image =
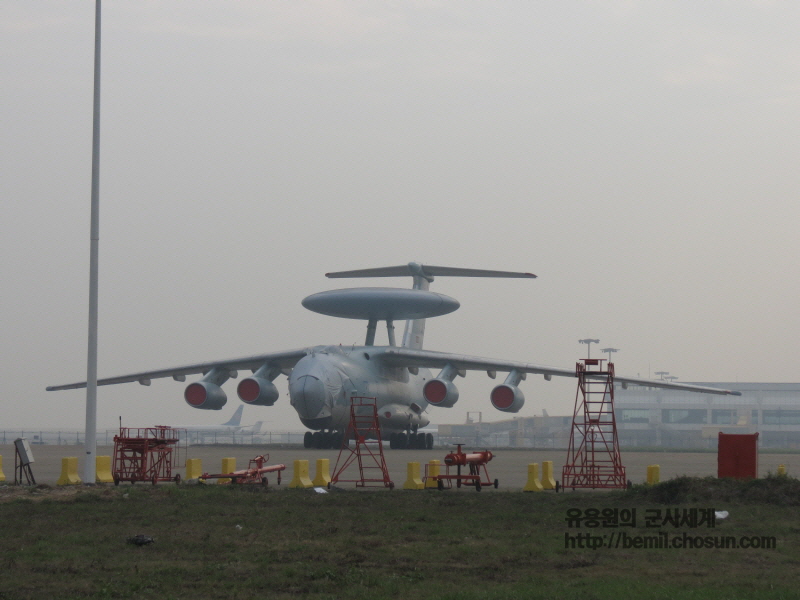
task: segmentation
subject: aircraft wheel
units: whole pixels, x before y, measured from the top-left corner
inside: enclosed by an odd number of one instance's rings
[[[499,483],[498,479],[495,479],[493,483],[495,489],[497,489],[499,485]]]
[[[389,443],[390,449],[396,449],[396,438],[397,434],[395,433],[390,433],[389,439]]]
[[[396,443],[396,447],[399,449],[405,449],[407,446],[407,438],[405,433],[399,433],[397,434]]]
[[[433,434],[431,433],[426,433],[425,436],[425,449],[430,450],[433,448],[434,440]]]
[[[304,433],[304,441],[303,439],[304,447],[307,449],[312,448],[312,444],[313,436],[312,432],[308,431]]]
[[[312,447],[316,449],[323,449],[323,435],[321,431],[317,431],[312,433]]]
[[[426,434],[424,433],[418,433],[416,436],[416,449],[424,450],[426,447]]]

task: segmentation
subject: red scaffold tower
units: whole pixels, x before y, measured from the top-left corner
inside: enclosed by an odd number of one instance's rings
[[[584,359],[576,365],[578,384],[567,459],[562,471],[561,488],[627,488],[625,469],[621,461],[614,410],[614,365],[609,362],[606,371],[602,370],[605,359]],[[595,371],[588,368],[596,367]]]
[[[365,487],[369,485],[383,486],[392,489],[394,485],[390,478],[383,453],[382,441],[376,403],[376,398],[362,397],[351,397],[350,420],[331,479],[331,485],[341,482],[355,482],[357,487]],[[343,479],[341,474],[356,460],[359,471],[359,479]],[[348,444],[351,439],[355,442],[355,448],[350,448]]]

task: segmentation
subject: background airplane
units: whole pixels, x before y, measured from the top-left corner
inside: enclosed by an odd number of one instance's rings
[[[304,440],[306,447],[326,448],[339,446],[349,418],[350,397],[375,397],[381,428],[393,448],[431,448],[434,436],[418,431],[430,423],[425,413],[430,406],[448,408],[455,405],[460,394],[453,380],[471,370],[485,372],[494,379],[498,372],[507,373],[504,381],[492,390],[489,401],[500,412],[517,413],[526,401],[519,385],[530,374],[539,374],[549,381],[553,376],[576,377],[575,369],[433,351],[423,349],[426,319],[450,313],[459,308],[458,300],[428,290],[436,276],[469,277],[536,278],[531,273],[455,268],[411,263],[399,266],[329,273],[328,278],[352,278],[412,276],[413,288],[355,288],[326,291],[306,297],[302,303],[307,309],[327,315],[368,321],[364,346],[320,346],[143,372],[98,380],[98,386],[138,381],[141,385],[150,385],[152,379],[170,377],[183,383],[187,375],[202,374],[203,378],[185,387],[184,399],[192,408],[218,410],[227,404],[227,396],[221,386],[244,368],[253,373],[239,382],[236,392],[243,403],[251,405],[272,406],[280,396],[273,381],[282,374],[288,377],[290,402],[304,425],[310,429]],[[640,378],[614,377],[624,387],[630,384],[715,394],[740,394],[730,390]],[[386,323],[388,346],[375,346],[375,335],[379,320]],[[401,344],[397,345],[394,323],[401,320],[406,322]],[[83,388],[86,382],[47,387],[48,391]],[[435,377],[429,369],[440,369]]]
[[[241,426],[241,420],[243,413],[244,406],[242,403],[235,411],[227,422],[217,425],[187,426],[178,426],[175,428],[190,431],[217,432],[243,431],[248,430],[258,427],[254,432],[260,431],[262,420],[251,426]]]

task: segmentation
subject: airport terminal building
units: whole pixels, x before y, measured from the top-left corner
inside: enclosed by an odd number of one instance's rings
[[[618,384],[615,389],[615,411],[620,447],[716,448],[718,433],[759,433],[759,446],[766,448],[800,448],[800,383],[741,383],[719,382],[696,384],[740,391],[742,396],[725,396],[634,386],[624,389]],[[498,446],[548,448],[568,448],[572,416],[546,416],[522,417],[493,422],[473,421],[457,425],[439,425],[440,443],[464,443],[479,446]]]
[[[725,382],[697,384],[740,391],[742,396],[722,396],[633,386],[623,389],[619,385],[615,391],[615,410],[619,437],[621,446],[656,446],[680,448],[716,448],[718,433],[759,433],[759,445],[765,448],[800,448],[800,383],[737,383]]]

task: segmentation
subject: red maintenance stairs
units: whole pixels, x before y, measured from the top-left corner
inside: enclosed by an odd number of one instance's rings
[[[383,446],[375,397],[355,397],[351,397],[350,419],[331,479],[330,485],[342,482],[354,482],[356,487],[379,486],[393,489],[395,484],[391,481],[383,452]],[[343,479],[343,473],[352,463],[357,463],[359,475],[358,479]],[[348,445],[352,439],[355,443],[353,449]]]
[[[562,471],[561,488],[627,488],[625,468],[622,464],[618,441],[614,409],[614,364],[609,362],[604,368],[605,359],[595,359],[587,358],[576,364],[578,384],[567,459]]]

